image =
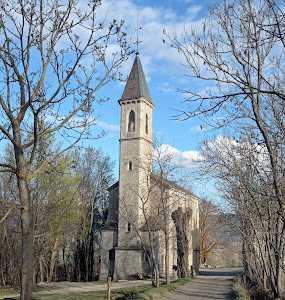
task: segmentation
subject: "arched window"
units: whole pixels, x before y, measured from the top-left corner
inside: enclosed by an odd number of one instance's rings
[[[128,232],[132,231],[131,230],[131,226],[130,222],[128,222],[127,229]]]
[[[135,114],[133,110],[132,109],[129,115],[128,131],[130,132],[134,132],[135,130]]]
[[[148,116],[146,113],[146,124],[145,131],[147,135],[148,133]]]
[[[132,161],[129,161],[128,168],[130,170],[134,169],[133,168],[133,166]]]

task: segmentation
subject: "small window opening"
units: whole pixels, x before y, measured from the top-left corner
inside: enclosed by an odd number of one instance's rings
[[[131,170],[133,170],[133,166],[132,161],[129,161],[128,169]]]
[[[148,116],[146,113],[146,128],[145,129],[147,135],[148,133]]]
[[[131,230],[131,225],[128,221],[128,224],[127,229],[129,233]]]
[[[135,114],[133,110],[132,109],[129,115],[128,131],[131,132],[135,132]]]
[[[115,260],[115,251],[116,250],[113,249],[109,250],[109,260]]]

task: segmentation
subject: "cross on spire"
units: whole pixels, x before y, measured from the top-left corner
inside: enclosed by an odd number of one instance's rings
[[[137,34],[137,38],[136,42],[133,43],[136,45],[137,45],[137,49],[136,54],[139,54],[138,47],[139,45],[142,41],[139,40],[139,30],[143,28],[141,27],[139,27],[138,24],[139,23],[138,20],[138,12],[137,14],[137,29],[136,30]]]

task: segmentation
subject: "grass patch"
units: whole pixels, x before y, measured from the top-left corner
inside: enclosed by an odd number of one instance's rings
[[[107,296],[107,291],[93,291],[91,292],[77,293],[61,294],[63,295],[50,294],[34,295],[34,299],[37,300],[95,300],[93,299],[100,300],[106,300]],[[121,289],[115,290],[111,292],[111,300],[115,300],[136,299],[136,296],[152,288],[151,286],[137,286],[139,287],[135,287],[126,289]],[[19,297],[18,297],[13,298],[18,300],[21,298]]]
[[[0,291],[0,298],[4,298],[7,297],[8,299],[9,295],[11,295],[20,294],[20,290],[21,290],[20,286],[14,286],[4,291]],[[36,286],[33,287],[33,291],[34,293],[43,291],[47,290],[43,287],[34,285]]]
[[[193,279],[191,278],[184,278],[173,282],[168,285],[164,284],[161,284],[160,287],[156,288],[152,287],[147,291],[144,292],[133,298],[133,299],[138,300],[154,300],[159,299],[163,296],[170,292],[187,283]]]
[[[244,285],[243,280],[241,276],[235,276],[233,280],[233,288],[235,295],[235,300],[250,300],[250,297],[247,291],[245,286]]]
[[[92,300],[96,299],[101,300],[106,300],[107,296],[107,292],[105,291],[95,291],[97,292],[92,291],[94,292],[78,293],[74,293],[62,295],[35,295],[35,299],[38,300],[71,300]],[[116,290],[112,291],[111,295],[111,299],[121,300],[126,299],[132,299],[140,293],[142,293],[148,289],[152,287],[148,286],[142,286],[140,287],[132,287],[134,288]]]

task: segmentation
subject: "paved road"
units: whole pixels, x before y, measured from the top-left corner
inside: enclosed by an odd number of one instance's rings
[[[196,279],[190,282],[165,296],[160,300],[210,300],[214,299],[223,300],[231,300],[235,298],[232,291],[232,278],[237,275],[242,273],[244,271],[241,269],[205,269],[200,272],[200,276]]]

